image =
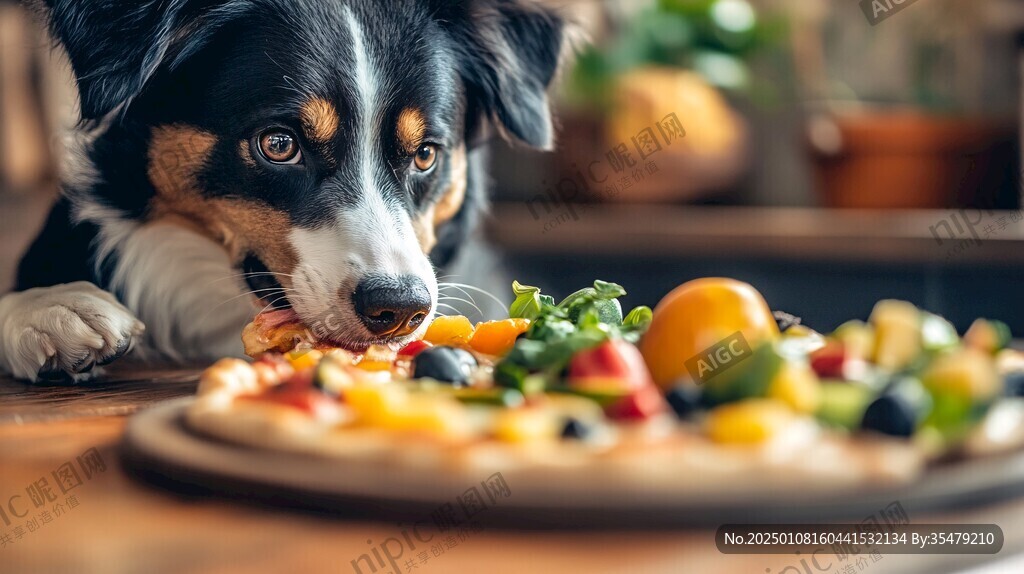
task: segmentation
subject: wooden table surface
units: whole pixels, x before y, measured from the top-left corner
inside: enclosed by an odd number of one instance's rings
[[[103,383],[87,387],[34,387],[0,377],[0,573],[162,573],[307,572],[356,573],[351,562],[389,537],[400,537],[405,525],[289,511],[203,497],[179,495],[139,481],[123,472],[116,450],[127,418],[133,411],[164,399],[192,394],[197,371],[128,367],[113,370]],[[410,551],[401,558],[399,572],[438,573],[714,572],[807,574],[813,572],[885,574],[891,572],[952,572],[971,565],[1001,560],[985,572],[1024,571],[1022,564],[1007,565],[1015,550],[1024,549],[1024,501],[1018,500],[948,516],[911,516],[914,522],[997,523],[1006,535],[1006,547],[997,557],[883,555],[859,565],[827,556],[820,562],[829,568],[804,570],[797,555],[725,556],[716,551],[713,530],[549,532],[512,531],[490,526],[468,534],[438,556],[428,553],[426,562]],[[76,470],[78,481],[70,479],[65,493],[54,476],[67,462]],[[47,498],[37,509],[32,496]],[[436,541],[446,537],[435,532]]]

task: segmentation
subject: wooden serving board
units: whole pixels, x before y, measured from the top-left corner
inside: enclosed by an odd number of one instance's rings
[[[759,522],[812,523],[824,520],[859,520],[896,502],[913,514],[948,512],[1011,499],[1024,494],[1024,453],[1010,454],[939,464],[910,484],[852,488],[823,484],[811,489],[798,485],[760,488],[752,482],[749,489],[726,488],[697,493],[687,488],[632,488],[626,491],[611,475],[597,482],[584,480],[587,469],[500,469],[515,493],[489,510],[484,522],[519,528],[671,528]],[[182,417],[192,398],[164,402],[129,419],[121,448],[123,462],[132,474],[176,491],[207,494],[350,516],[367,514],[402,521],[427,514],[495,470],[436,469],[432,472],[405,472],[383,461],[354,465],[350,461],[245,447],[202,436],[186,427]]]

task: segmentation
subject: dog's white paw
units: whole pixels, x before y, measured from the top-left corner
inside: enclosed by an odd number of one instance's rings
[[[76,282],[7,294],[0,299],[0,364],[16,377],[31,380],[48,379],[81,380],[88,377],[94,366],[107,364],[130,351],[146,327],[111,294],[88,282]]]

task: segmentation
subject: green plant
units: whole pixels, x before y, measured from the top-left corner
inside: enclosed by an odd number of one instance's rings
[[[741,91],[748,89],[751,84],[748,61],[752,54],[767,44],[775,42],[782,28],[778,23],[760,21],[756,12],[747,0],[659,0],[654,6],[640,11],[618,25],[612,36],[600,45],[589,45],[579,56],[570,84],[569,97],[577,103],[604,105],[608,87],[612,79],[632,69],[647,65],[659,65],[694,70],[712,84],[725,89]]]

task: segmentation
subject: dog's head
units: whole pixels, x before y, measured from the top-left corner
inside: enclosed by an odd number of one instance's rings
[[[563,20],[550,11],[521,0],[162,0],[83,2],[79,0],[46,0],[51,28],[66,49],[78,80],[83,120],[111,120],[124,141],[98,144],[110,171],[133,171],[127,141],[143,146],[145,191],[108,189],[103,201],[147,219],[163,218],[195,226],[221,242],[267,302],[292,306],[303,320],[339,343],[355,348],[382,341],[398,344],[422,331],[437,306],[437,282],[429,255],[438,239],[467,208],[467,154],[489,129],[539,149],[551,147],[552,127],[546,91],[558,65],[563,39]]]

